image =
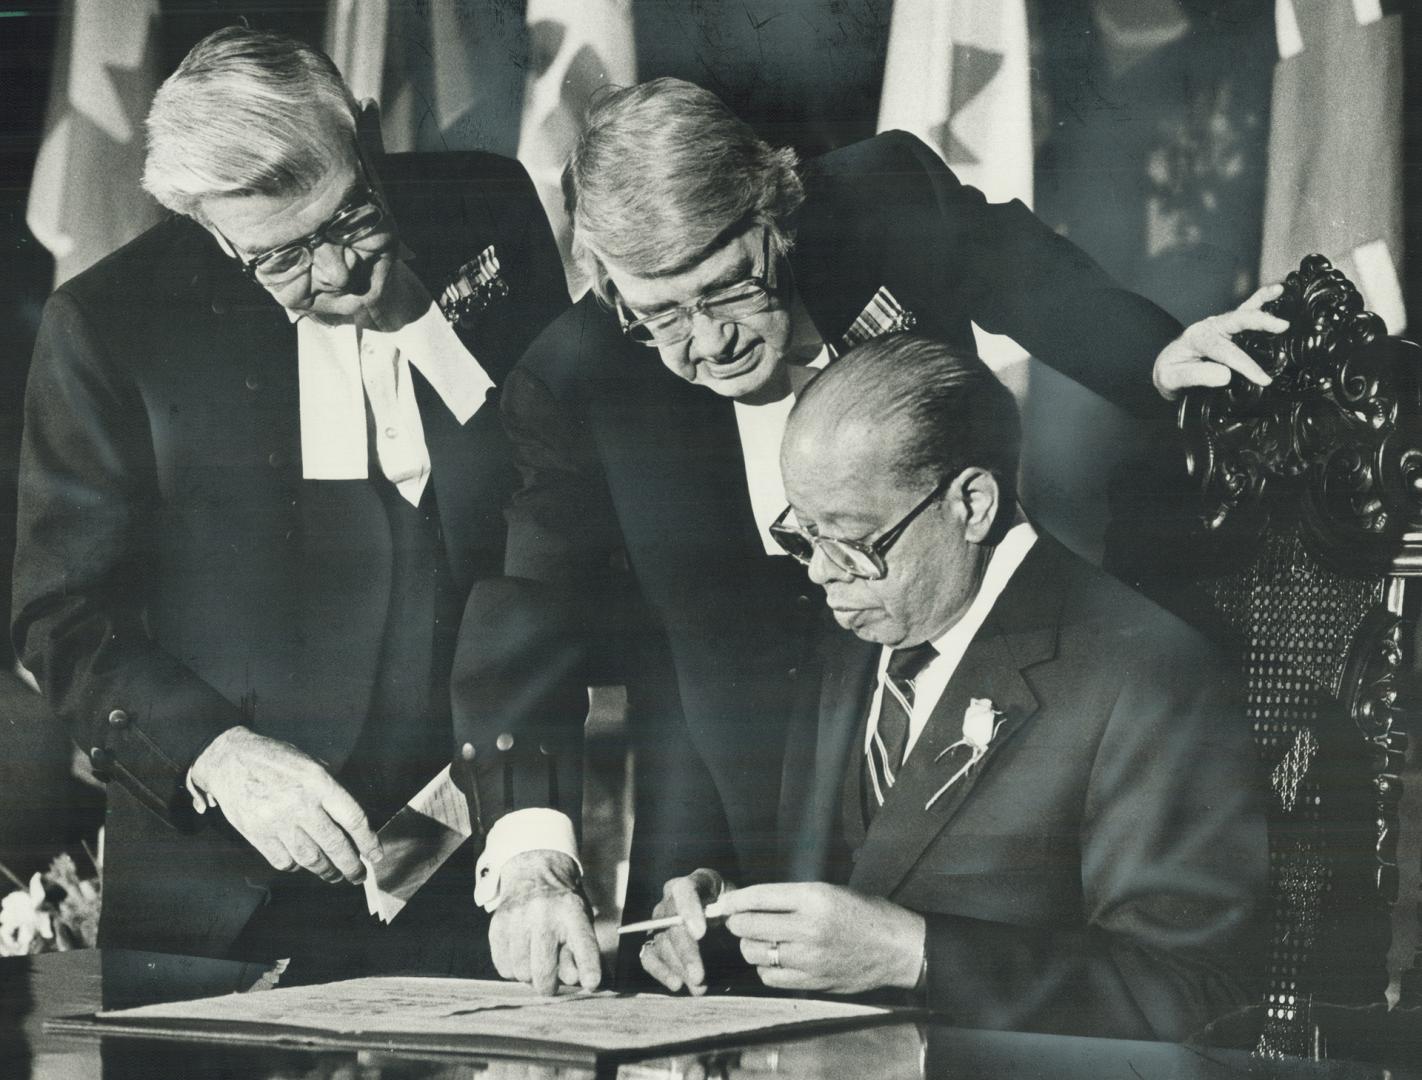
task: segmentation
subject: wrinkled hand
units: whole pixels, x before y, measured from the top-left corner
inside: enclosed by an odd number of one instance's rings
[[[749,886],[729,894],[721,900],[728,930],[741,939],[741,952],[767,986],[780,989],[813,990],[850,994],[885,987],[913,989],[921,973],[926,927],[923,917],[881,898],[866,896],[843,887],[817,883],[790,883]]]
[[[551,996],[561,984],[595,990],[601,979],[600,954],[586,902],[580,889],[576,862],[563,852],[536,849],[511,857],[500,871],[500,902],[492,917],[489,934],[493,961],[501,977],[530,984],[536,992]]]
[[[208,803],[220,807],[228,822],[277,870],[290,871],[301,866],[329,883],[344,880],[357,884],[365,878],[362,856],[376,863],[383,854],[360,806],[320,763],[290,744],[258,734],[239,725],[220,734],[199,756],[189,771],[193,784],[206,795]]]
[[[1184,390],[1194,387],[1221,387],[1227,385],[1234,372],[1261,386],[1269,385],[1271,377],[1232,340],[1233,335],[1246,330],[1278,333],[1288,328],[1288,321],[1262,311],[1262,305],[1279,297],[1284,289],[1279,283],[1262,287],[1233,311],[1205,318],[1187,327],[1181,335],[1162,350],[1153,365],[1152,380],[1157,391],[1167,400],[1173,400]]]
[[[663,898],[653,909],[652,918],[679,914],[686,923],[657,933],[643,945],[639,958],[644,970],[673,993],[685,988],[693,995],[700,996],[706,992],[705,973],[698,943],[706,934],[705,906],[729,891],[720,874],[713,870],[701,868],[686,876],[672,879],[664,883]]]

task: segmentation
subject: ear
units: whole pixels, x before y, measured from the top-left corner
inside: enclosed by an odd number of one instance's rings
[[[358,141],[369,162],[375,163],[384,154],[383,137],[380,121],[380,107],[374,99],[367,98],[360,101],[357,107],[356,122],[356,133]]]
[[[970,466],[961,472],[950,487],[947,502],[962,516],[965,539],[970,543],[981,544],[985,542],[1001,509],[1001,493],[997,480],[990,471],[976,466]]]

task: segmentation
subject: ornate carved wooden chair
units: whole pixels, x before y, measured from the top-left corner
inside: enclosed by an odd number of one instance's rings
[[[1349,1012],[1384,1013],[1391,911],[1397,899],[1399,776],[1406,746],[1397,694],[1417,597],[1403,609],[1407,580],[1422,573],[1422,348],[1389,335],[1350,282],[1321,256],[1310,256],[1287,278],[1284,294],[1267,308],[1292,324],[1283,335],[1243,334],[1237,340],[1275,379],[1264,390],[1237,378],[1226,389],[1190,392],[1179,409],[1192,477],[1199,483],[1204,515],[1193,542],[1204,546],[1210,571],[1192,584],[1239,650],[1255,744],[1270,787],[1271,875],[1265,994],[1256,1049],[1263,1055],[1321,1056],[1333,1031],[1326,1017]],[[1416,982],[1404,979],[1404,1004],[1421,1004]]]

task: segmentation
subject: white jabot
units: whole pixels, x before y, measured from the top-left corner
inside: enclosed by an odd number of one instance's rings
[[[304,316],[297,320],[303,478],[321,480],[363,479],[369,475],[369,453],[365,403],[369,401],[380,469],[411,505],[418,505],[432,468],[408,365],[416,366],[461,425],[479,409],[494,383],[432,302],[422,316],[394,332],[360,331],[349,325],[332,326]]]
[[[826,345],[809,365],[792,365],[788,367],[792,392],[780,400],[766,404],[748,405],[736,400],[734,405],[753,515],[765,552],[780,557],[785,553],[771,537],[767,529],[785,508],[787,501],[779,466],[780,447],[789,416],[799,392],[812,376],[830,361],[830,350]]]
[[[973,639],[1011,578],[1038,538],[1030,523],[1022,522],[1009,529],[992,554],[977,593],[962,618],[932,642],[937,655],[915,676],[913,702],[905,751],[907,758]],[[878,682],[870,708],[871,722],[866,733],[865,752],[877,730],[885,672],[893,649],[884,647],[878,666]]]

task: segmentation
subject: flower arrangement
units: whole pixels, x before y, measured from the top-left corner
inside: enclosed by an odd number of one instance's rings
[[[0,899],[0,956],[17,956],[90,947],[95,946],[101,901],[100,856],[96,857],[86,843],[85,850],[94,868],[94,877],[82,877],[73,857],[67,854],[57,856],[46,871],[33,873],[27,885],[1,863],[0,873],[16,885],[16,889]]]

